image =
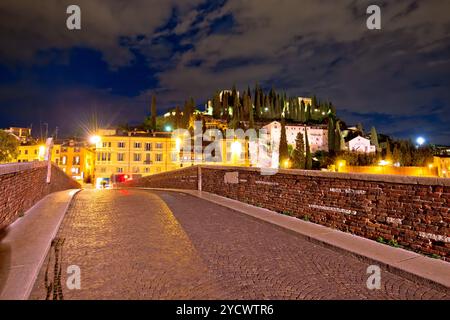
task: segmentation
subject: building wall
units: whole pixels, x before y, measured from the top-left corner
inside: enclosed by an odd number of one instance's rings
[[[94,151],[88,148],[80,146],[61,146],[61,150],[60,157],[59,166],[63,171],[74,179],[80,181],[86,181],[89,177],[93,179],[94,171],[94,163],[95,155]]]
[[[100,141],[95,148],[95,178],[109,178],[114,174],[125,174],[143,176],[164,172],[169,170],[173,170],[179,167],[177,160],[172,158],[173,152],[175,148],[175,141],[165,137],[114,136],[102,136]],[[147,149],[147,144],[152,147]]]
[[[394,240],[403,247],[429,255],[435,254],[449,261],[450,257],[450,179],[377,175],[337,173],[295,170],[280,170],[276,175],[264,176],[256,168],[201,166],[201,186],[202,190],[303,219],[307,219],[311,222],[354,234],[374,240],[382,237],[385,241]],[[195,189],[195,166],[187,171],[178,171],[150,177],[135,181],[127,186],[135,186]]]
[[[28,163],[19,163],[0,165],[0,230],[11,224],[22,214],[45,196],[50,193],[63,190],[80,188],[80,185],[68,176],[53,163],[52,168],[51,181],[48,185],[46,182],[47,174],[47,162],[30,162]]]
[[[348,142],[348,150],[353,152],[374,153],[376,152],[376,147],[371,145],[370,140],[362,137],[358,136]]]
[[[40,161],[44,161],[45,156],[46,152],[46,148],[45,144],[36,144],[32,145],[19,145],[19,153],[17,157],[13,162],[27,162]],[[52,149],[52,162],[59,164],[60,158],[61,145],[57,145],[55,144]]]
[[[288,144],[295,146],[295,141],[298,133],[300,132],[305,136],[305,129],[306,129],[310,146],[311,152],[322,151],[328,151],[328,129],[324,127],[314,126],[306,126],[300,125],[292,126],[286,125],[286,135]],[[276,121],[275,121],[263,127],[268,130],[267,131],[273,141],[279,141],[281,136],[281,123]]]

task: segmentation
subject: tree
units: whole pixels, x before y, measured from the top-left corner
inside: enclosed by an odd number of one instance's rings
[[[18,139],[16,138],[11,134],[2,130],[0,130],[0,163],[10,162],[11,161],[17,157],[18,153],[18,148],[20,143]]]
[[[182,127],[186,129],[189,129],[190,123],[191,118],[194,113],[195,109],[195,103],[193,99],[191,97],[189,101],[185,101],[182,118]]]
[[[397,142],[394,146],[392,158],[394,163],[400,163],[401,159],[401,152]]]
[[[386,143],[386,148],[385,159],[388,161],[392,161],[392,154],[390,144],[388,139]]]
[[[151,128],[152,130],[156,130],[156,121],[157,113],[156,100],[156,96],[154,95],[152,95],[151,112]]]
[[[379,146],[378,135],[376,130],[375,127],[372,127],[371,130],[371,134],[370,138],[371,144],[375,146],[377,151],[379,151]]]
[[[335,152],[335,129],[336,131],[335,125],[335,121],[333,117],[331,116],[329,116],[328,121],[328,146],[330,154]]]
[[[293,152],[292,159],[293,157],[293,167],[297,169],[305,169],[305,159],[306,161],[305,154],[305,146],[304,142],[303,133],[299,132],[296,137],[296,146]]]
[[[359,122],[356,126],[357,130],[362,134],[360,135],[364,135],[364,129],[362,124],[360,123]]]
[[[222,109],[219,92],[216,92],[214,95],[212,102],[212,114],[213,118],[218,119],[219,119],[221,115]]]
[[[305,123],[306,121],[306,106],[303,100],[301,100],[300,107],[300,122]]]
[[[285,161],[289,159],[288,146],[286,132],[285,124],[285,120],[286,119],[282,118],[281,123],[281,131],[279,149],[279,158],[280,168],[284,163]]]
[[[260,118],[261,110],[261,97],[260,90],[258,84],[256,84],[255,89],[255,107],[256,119],[258,119]]]
[[[307,135],[307,130],[305,127],[305,140],[306,158],[306,164],[305,168],[308,170],[311,170],[312,168],[312,156],[310,148],[308,134]]]
[[[174,128],[177,129],[181,128],[182,121],[182,117],[180,109],[180,108],[177,104],[175,111],[175,118],[173,122],[174,122]]]
[[[344,147],[344,146],[342,143],[342,134],[340,128],[340,122],[338,121],[337,120],[335,132],[335,136],[334,151],[337,152],[341,151]]]

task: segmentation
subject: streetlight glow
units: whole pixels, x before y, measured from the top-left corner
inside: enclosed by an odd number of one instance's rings
[[[89,140],[91,144],[95,144],[95,145],[99,143],[100,143],[101,139],[101,137],[97,135],[93,135],[95,136],[91,136],[89,139]]]
[[[416,140],[417,144],[420,146],[422,146],[425,142],[425,138],[421,137],[418,137]]]
[[[165,131],[169,132],[172,131],[172,127],[170,125],[166,125],[165,127]]]

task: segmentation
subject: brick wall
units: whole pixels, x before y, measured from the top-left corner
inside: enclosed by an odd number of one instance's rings
[[[68,176],[60,169],[56,166],[52,164],[51,184],[46,184],[47,170],[47,162],[34,162],[32,163],[25,163],[0,165],[0,230],[4,228],[16,220],[22,214],[45,196],[50,193],[67,189],[80,188],[80,185]]]
[[[202,167],[202,190],[224,196],[310,221],[319,224],[337,229],[375,240],[381,237],[387,241],[393,239],[400,245],[429,255],[436,254],[449,261],[450,243],[450,179],[426,178],[357,174],[334,173],[294,170],[281,170],[278,174],[271,176],[263,176],[256,169]]]
[[[132,180],[122,184],[122,186],[131,187],[144,187],[165,188],[188,189],[193,190],[197,190],[198,186],[198,176],[197,174],[198,170],[198,166],[192,166],[183,168],[171,171],[153,175],[144,177],[136,180]]]
[[[202,190],[303,219],[319,224],[375,240],[381,237],[386,241],[394,240],[403,247],[429,255],[436,254],[450,261],[450,179],[342,173],[294,170],[281,170],[276,175],[264,176],[256,168],[201,166],[201,182]],[[134,182],[133,186],[193,189],[197,189],[197,166],[146,178]]]

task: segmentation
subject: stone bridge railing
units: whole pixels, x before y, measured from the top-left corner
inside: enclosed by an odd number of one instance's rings
[[[367,238],[405,247],[424,254],[439,256],[449,261],[450,257],[450,179],[401,176],[342,173],[296,170],[281,170],[275,175],[261,175],[257,168],[206,166],[196,166],[147,177],[131,182],[126,186],[143,187],[178,188],[206,191],[268,209]]]
[[[48,162],[42,162],[14,163],[0,165],[0,231],[13,222],[28,209],[45,196],[50,193],[67,189],[80,188],[79,184],[67,175],[59,168],[52,163],[51,170],[51,176],[50,183],[47,183],[47,178]]]

